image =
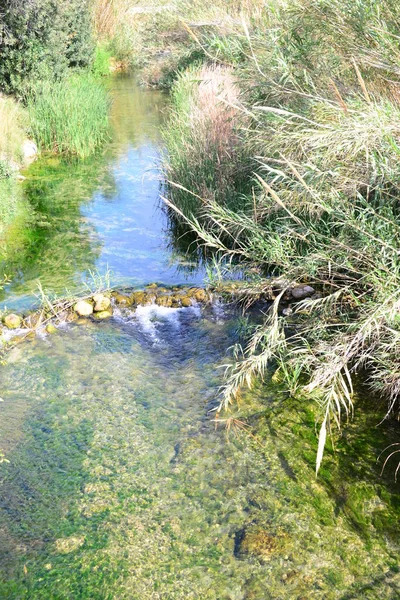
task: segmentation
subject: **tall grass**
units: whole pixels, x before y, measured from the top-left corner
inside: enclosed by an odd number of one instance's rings
[[[234,65],[233,76],[241,89],[242,109],[248,120],[236,130],[239,140],[258,161],[252,176],[257,183],[254,195],[240,206],[228,206],[218,198],[221,191],[211,180],[206,195],[178,172],[174,181],[201,197],[202,219],[172,195],[168,204],[219,257],[226,273],[238,267],[249,275],[243,286],[249,304],[270,288],[272,275],[279,275],[284,283],[262,325],[254,331],[245,349],[237,348],[235,363],[228,371],[219,409],[226,408],[240,395],[240,389],[263,375],[269,365],[275,364],[278,376],[292,393],[309,394],[318,402],[320,429],[316,471],[321,463],[326,436],[352,414],[354,399],[353,387],[356,376],[361,371],[374,392],[386,402],[381,416],[399,415],[400,381],[398,346],[400,339],[400,213],[398,204],[400,177],[400,73],[397,64],[400,48],[400,6],[390,0],[361,0],[357,3],[332,0],[291,0],[269,6],[253,25],[243,24],[242,44],[246,47],[247,60]],[[312,284],[318,295],[294,305],[292,317],[281,312],[292,287],[298,282]]]
[[[109,125],[108,121],[109,101],[106,89],[99,80],[87,73],[74,75],[57,82],[43,82],[37,85],[35,90],[28,100],[28,108],[32,133],[40,146],[41,150],[85,158],[94,152],[102,145],[107,138]]]
[[[179,183],[180,187],[171,187],[170,193],[176,203],[185,214],[201,216],[204,199],[214,199],[221,203],[231,207],[238,206],[242,200],[243,183],[250,172],[250,161],[237,129],[243,120],[236,106],[239,101],[239,91],[231,69],[214,65],[200,67],[192,67],[179,77],[173,93],[173,111],[169,121],[163,132],[167,153],[165,162],[167,179]],[[188,194],[182,188],[189,188],[194,193]]]

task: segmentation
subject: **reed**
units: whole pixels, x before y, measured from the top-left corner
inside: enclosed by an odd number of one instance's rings
[[[40,82],[27,101],[33,137],[38,143],[41,150],[85,158],[97,150],[105,141],[108,137],[109,129],[108,117],[109,107],[109,99],[105,88],[100,81],[88,73],[75,74],[58,82]]]
[[[236,135],[249,154],[257,159],[248,177],[255,191],[239,204],[228,205],[223,199],[224,186],[211,179],[206,194],[174,167],[177,154],[184,165],[185,143],[181,142],[183,157],[176,150],[169,156],[174,187],[183,186],[187,202],[172,193],[166,203],[197,235],[201,244],[211,249],[220,260],[220,272],[231,276],[238,270],[247,274],[243,286],[248,305],[263,294],[271,275],[279,275],[286,281],[285,290],[279,292],[262,325],[252,332],[245,348],[237,348],[221,397],[220,410],[229,408],[244,386],[250,386],[274,365],[276,376],[292,394],[310,395],[316,402],[319,425],[319,438],[316,466],[318,472],[327,436],[353,414],[354,383],[360,371],[378,399],[385,398],[381,418],[399,415],[400,373],[397,351],[400,333],[399,309],[400,283],[399,254],[400,238],[399,189],[400,111],[400,73],[398,69],[400,10],[391,0],[351,2],[292,0],[269,7],[255,24],[242,23],[241,44],[246,47],[246,60],[233,65],[233,76],[240,89],[241,113],[246,115],[245,125],[237,118]],[[296,304],[290,317],[283,314],[285,293],[297,282],[312,284],[318,295]],[[193,83],[192,95],[198,94],[198,83]],[[187,140],[186,129],[175,134]],[[192,210],[193,203],[201,207],[201,214]],[[392,452],[389,459],[394,461],[398,453]]]

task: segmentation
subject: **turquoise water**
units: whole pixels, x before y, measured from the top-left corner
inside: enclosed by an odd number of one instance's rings
[[[112,319],[101,323],[88,320],[63,325],[52,335],[40,335],[14,347],[1,367],[0,448],[7,461],[0,464],[0,597],[9,599],[156,600],[307,600],[394,599],[400,597],[399,548],[400,495],[390,468],[381,478],[378,453],[399,434],[394,424],[377,425],[382,410],[357,397],[355,420],[345,427],[333,450],[329,444],[319,477],[315,478],[316,437],[314,408],[308,401],[289,398],[288,392],[268,380],[242,396],[240,408],[221,418],[231,420],[216,427],[214,409],[230,347],[242,334],[242,319],[236,308],[217,304],[176,309],[155,306],[115,309]],[[93,268],[104,274],[111,267],[113,280],[136,285],[156,281],[172,284],[203,279],[203,272],[181,267],[183,259],[172,254],[167,222],[158,204],[162,181],[158,172],[159,130],[167,104],[158,93],[140,91],[131,79],[121,78],[114,81],[114,138],[108,149],[92,163],[69,165],[52,158],[33,166],[23,187],[31,208],[29,235],[19,240],[21,254],[6,260],[14,281],[5,291],[6,304],[30,305],[38,277],[49,290],[78,289]]]

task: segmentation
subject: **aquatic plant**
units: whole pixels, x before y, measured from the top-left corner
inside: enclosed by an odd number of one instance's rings
[[[82,72],[57,82],[46,81],[38,83],[28,99],[28,109],[30,117],[32,133],[42,150],[85,158],[97,150],[109,136],[108,114],[109,108],[109,100],[106,89],[98,79],[86,72]]]

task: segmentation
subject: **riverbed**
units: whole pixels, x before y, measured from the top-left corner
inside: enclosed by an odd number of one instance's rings
[[[393,599],[400,597],[400,579],[398,567],[400,496],[390,470],[380,477],[379,453],[398,434],[390,423],[378,427],[380,406],[361,411],[361,405],[373,402],[359,394],[354,421],[346,426],[334,449],[329,445],[319,477],[315,478],[316,437],[313,408],[307,401],[290,398],[286,390],[268,380],[243,395],[240,408],[216,422],[214,409],[230,347],[240,339],[244,320],[236,307],[218,303],[181,308],[152,306],[115,310],[112,319],[102,322],[85,321],[63,325],[54,335],[43,335],[14,347],[1,369],[0,448],[7,460],[0,465],[0,598],[183,600]],[[113,79],[112,138],[103,153],[84,163],[67,163],[57,158],[41,159],[31,167],[22,186],[26,220],[23,230],[14,230],[8,244],[13,248],[3,266],[13,279],[3,292],[2,306],[23,308],[35,304],[38,278],[49,293],[78,290],[95,278],[109,278],[112,285],[142,286],[155,282],[166,285],[202,284],[205,271],[180,253],[181,244],[175,244],[160,199],[163,189],[160,129],[168,111],[168,100],[158,92],[140,90],[133,78],[123,76]]]

